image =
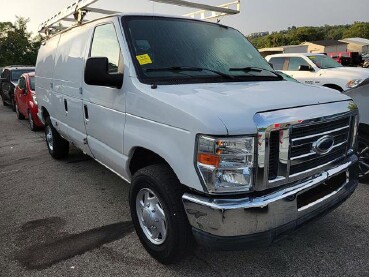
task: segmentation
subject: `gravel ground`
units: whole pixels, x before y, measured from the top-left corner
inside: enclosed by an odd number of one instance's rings
[[[18,121],[10,108],[0,106],[0,276],[200,276],[369,276],[369,184],[361,184],[353,196],[339,208],[330,214],[269,247],[239,252],[214,252],[199,248],[192,255],[176,265],[166,266],[159,264],[146,253],[133,230],[129,213],[128,200],[129,185],[105,168],[73,148],[67,161],[54,161],[48,153],[43,137],[43,132],[30,132],[26,121]]]

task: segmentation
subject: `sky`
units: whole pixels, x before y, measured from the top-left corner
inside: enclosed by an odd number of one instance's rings
[[[364,21],[369,22],[369,11],[368,0],[311,0],[307,1],[301,0],[241,0],[241,13],[237,15],[225,17],[222,21],[223,24],[234,27],[247,35],[255,32],[284,30],[292,26],[316,26],[346,24],[351,24],[356,21]],[[35,34],[40,23],[66,7],[68,5],[74,2],[74,0],[0,0],[0,22],[7,21],[15,22],[15,16],[22,16],[30,19],[29,30]],[[126,12],[140,12],[162,14],[182,15],[192,11],[191,9],[156,3],[154,4],[148,0],[100,0],[93,6],[95,7]],[[234,0],[192,0],[195,2],[206,4],[217,5],[232,1]]]

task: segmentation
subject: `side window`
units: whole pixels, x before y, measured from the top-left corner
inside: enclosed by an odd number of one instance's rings
[[[286,58],[282,57],[275,57],[277,58],[272,58],[270,61],[273,65],[274,70],[285,70],[285,65],[284,67],[286,60]]]
[[[90,57],[107,57],[109,61],[109,73],[117,73],[119,69],[119,66],[121,62],[122,55],[120,49],[119,41],[118,41],[116,32],[113,24],[104,24],[106,25],[97,26],[95,29],[93,40],[90,53]]]
[[[18,85],[20,89],[25,89],[25,81],[24,77],[21,77],[19,80],[19,84]]]
[[[289,60],[288,71],[299,71],[299,66],[303,65],[308,66],[310,66],[308,62],[307,62],[303,59],[299,57],[290,57]]]

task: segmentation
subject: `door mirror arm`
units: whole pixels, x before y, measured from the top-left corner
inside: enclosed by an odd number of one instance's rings
[[[123,84],[123,73],[108,73],[109,65],[108,58],[104,57],[92,57],[87,59],[85,68],[84,77],[85,83],[89,85],[100,86],[105,86],[112,87],[120,89]]]

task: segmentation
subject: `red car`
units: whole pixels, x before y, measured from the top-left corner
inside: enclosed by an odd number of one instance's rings
[[[15,89],[14,93],[15,107],[18,119],[28,119],[31,130],[35,131],[43,127],[43,123],[39,119],[37,115],[38,111],[37,103],[35,97],[35,73],[24,73],[20,78],[18,84]]]

